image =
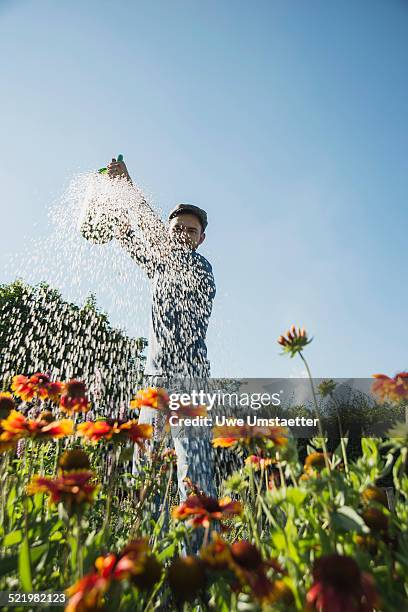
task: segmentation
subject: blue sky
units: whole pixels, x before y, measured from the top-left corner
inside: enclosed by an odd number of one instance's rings
[[[315,338],[307,352],[315,376],[369,376],[375,372],[391,373],[408,368],[406,253],[408,170],[408,4],[401,0],[326,1],[259,0],[255,3],[231,0],[137,2],[0,0],[0,20],[2,156],[0,168],[2,235],[0,243],[1,283],[13,279],[13,271],[3,265],[21,244],[20,236],[46,235],[50,231],[47,210],[73,174],[103,165],[113,154],[124,153],[131,175],[145,186],[165,211],[180,201],[190,201],[207,209],[209,218],[208,238],[201,251],[213,264],[218,290],[208,344],[215,376],[290,376],[302,372],[298,364],[280,356],[276,338],[293,322],[304,325]],[[146,335],[147,318],[129,309],[128,317],[117,321],[138,335]]]

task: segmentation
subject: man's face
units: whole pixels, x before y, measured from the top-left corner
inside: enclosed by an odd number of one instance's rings
[[[193,250],[194,250],[205,240],[205,234],[202,230],[202,227],[199,219],[195,215],[188,213],[183,213],[170,220],[169,227],[170,236],[175,240]]]

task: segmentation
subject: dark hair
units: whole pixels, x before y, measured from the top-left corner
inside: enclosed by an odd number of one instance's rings
[[[188,204],[179,204],[169,213],[169,221],[173,218],[182,214],[192,214],[198,218],[201,224],[202,228],[202,232],[204,232],[208,224],[207,213],[202,209],[194,205]]]

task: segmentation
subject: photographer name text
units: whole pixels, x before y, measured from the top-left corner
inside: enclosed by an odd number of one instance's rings
[[[248,415],[244,418],[229,417],[224,415],[216,415],[214,418],[206,416],[198,416],[190,418],[184,417],[179,417],[176,413],[170,417],[169,422],[170,426],[178,426],[182,424],[187,427],[210,427],[215,426],[242,427],[246,425],[253,427],[318,427],[318,419],[304,417],[286,418],[275,417],[273,418],[260,418],[253,414]]]

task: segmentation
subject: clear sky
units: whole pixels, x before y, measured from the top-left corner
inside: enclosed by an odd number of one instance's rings
[[[218,290],[208,344],[215,376],[289,376],[301,373],[298,364],[280,356],[276,338],[293,322],[304,325],[315,338],[307,353],[315,376],[368,376],[376,372],[394,373],[408,367],[407,211],[408,169],[408,3],[402,0],[361,0],[355,3],[330,0],[205,0],[106,1],[0,0],[0,102],[1,132],[0,199],[1,207],[0,282],[10,281],[14,274],[3,267],[9,254],[21,247],[21,236],[49,232],[48,207],[74,173],[102,166],[113,155],[123,152],[132,176],[152,193],[157,204],[165,210],[182,200],[206,207],[209,217],[208,238],[201,251],[213,264]],[[119,322],[138,335],[147,335],[146,320],[129,310],[127,319]]]

